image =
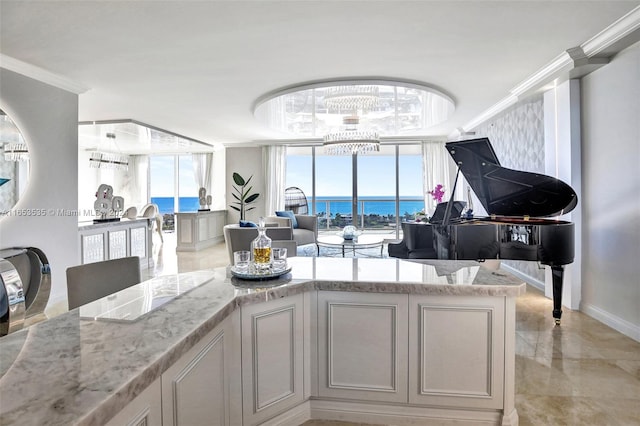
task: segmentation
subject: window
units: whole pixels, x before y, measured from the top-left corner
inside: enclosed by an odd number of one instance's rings
[[[359,228],[383,233],[388,232],[391,238],[399,238],[401,220],[411,219],[424,208],[421,148],[419,144],[393,145],[387,144],[382,146],[380,152],[355,157],[326,155],[321,148],[311,147],[287,147],[287,166],[286,187],[295,186],[303,190],[308,199],[311,212],[318,215],[319,232],[336,231],[347,225],[353,224]]]
[[[174,230],[174,217],[174,212],[190,212],[197,211],[199,207],[198,186],[195,179],[192,156],[188,155],[166,155],[150,156],[149,165],[149,174],[150,202],[157,204],[160,212],[164,217],[165,230]]]

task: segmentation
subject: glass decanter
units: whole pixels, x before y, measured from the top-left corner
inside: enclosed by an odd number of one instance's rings
[[[266,234],[264,218],[260,218],[258,225],[258,237],[251,242],[251,250],[253,261],[253,266],[257,272],[264,272],[270,269],[272,264],[272,241]]]

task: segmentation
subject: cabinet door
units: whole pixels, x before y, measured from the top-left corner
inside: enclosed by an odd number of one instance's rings
[[[409,331],[409,358],[410,362],[409,375],[409,402],[414,404],[482,408],[502,408],[504,369],[504,297],[424,296],[411,295],[410,300]]]
[[[237,323],[237,313],[234,313],[194,346],[162,375],[162,409],[164,426],[207,425],[215,426],[222,425],[241,424],[238,400],[240,391],[238,385],[240,373],[236,360],[240,351],[239,342],[233,331],[234,318]]]
[[[319,291],[318,297],[318,392],[320,397],[342,398],[386,402],[407,402],[407,347],[408,295]]]
[[[304,313],[303,294],[242,307],[242,330],[243,422],[245,426],[259,424],[303,402],[304,394],[304,341]]]
[[[161,414],[161,384],[159,378],[150,385],[139,395],[105,425],[108,426],[158,426],[162,425]]]

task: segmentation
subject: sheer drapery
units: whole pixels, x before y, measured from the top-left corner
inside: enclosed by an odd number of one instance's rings
[[[423,177],[425,192],[425,203],[426,213],[430,215],[434,212],[436,206],[436,202],[428,191],[432,191],[437,184],[442,184],[445,191],[443,201],[447,201],[451,195],[452,185],[450,169],[451,160],[445,146],[445,142],[422,142],[422,149]]]
[[[130,155],[128,158],[128,168],[124,175],[121,186],[115,186],[118,194],[124,197],[125,201],[126,207],[134,206],[138,208],[147,203],[147,182],[148,156],[144,155]]]
[[[199,188],[205,188],[208,195],[213,195],[211,185],[212,181],[211,177],[212,173],[213,153],[199,153],[197,154],[192,154],[193,168],[195,181]]]
[[[284,194],[286,182],[286,147],[279,145],[263,146],[263,168],[265,172],[265,211],[267,215],[273,215],[275,211],[284,210],[285,199]]]

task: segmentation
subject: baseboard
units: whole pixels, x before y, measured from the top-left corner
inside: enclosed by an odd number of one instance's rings
[[[508,265],[501,263],[500,267],[508,272],[524,281],[528,284],[544,293],[545,291],[545,283],[534,278]]]
[[[299,426],[311,419],[310,412],[310,401],[306,401],[301,404],[271,419],[260,424],[262,426]]]
[[[636,341],[640,342],[640,326],[629,322],[599,308],[588,304],[582,304],[580,311],[585,314],[601,322],[619,332],[631,338]]]
[[[337,401],[317,400],[311,400],[311,419],[316,419],[387,425],[391,424],[397,426],[434,425],[499,425],[503,423],[502,414],[496,411],[470,410],[459,410],[447,408],[435,408],[392,405]],[[514,409],[514,414],[517,420],[517,414]]]

